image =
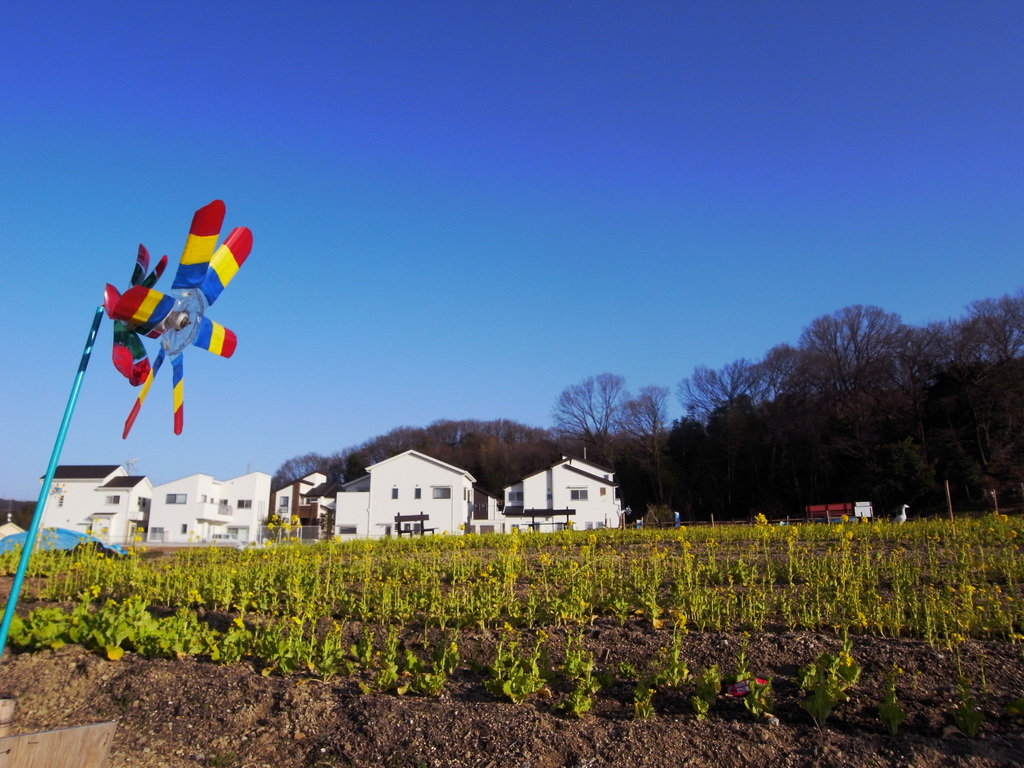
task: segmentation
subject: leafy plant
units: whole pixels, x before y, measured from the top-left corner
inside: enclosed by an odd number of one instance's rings
[[[978,707],[977,701],[974,697],[969,683],[966,678],[961,678],[958,685],[958,705],[953,712],[953,718],[957,728],[968,738],[975,738],[979,733],[985,717]]]
[[[887,675],[886,694],[879,708],[879,716],[892,736],[897,735],[898,728],[906,718],[907,714],[900,704],[896,689],[896,677],[900,670],[895,670]]]
[[[686,683],[690,676],[688,665],[682,657],[681,643],[682,639],[682,631],[673,631],[673,642],[671,648],[664,648],[660,649],[657,663],[659,668],[653,678],[653,682],[656,687],[678,687]]]
[[[563,672],[573,683],[573,688],[560,706],[566,713],[579,718],[592,708],[595,694],[602,687],[598,677],[594,675],[594,655],[584,647],[581,632],[567,634]]]
[[[588,672],[575,679],[574,687],[561,706],[566,713],[576,717],[580,717],[592,708],[595,694],[600,690],[601,685],[597,677]]]
[[[547,634],[539,631],[532,652],[524,653],[520,647],[517,639],[507,636],[499,641],[494,662],[489,669],[484,684],[486,689],[493,694],[506,697],[515,704],[520,703],[533,694],[545,689],[548,675],[542,672],[542,644]]]
[[[655,690],[650,684],[650,680],[643,680],[638,683],[634,690],[633,699],[634,713],[634,717],[638,719],[645,719],[653,716],[654,712],[652,701]]]
[[[846,690],[858,681],[861,673],[861,666],[852,658],[850,640],[846,637],[840,654],[821,653],[818,659],[800,670],[798,680],[799,687],[810,695],[801,700],[800,705],[812,718],[818,728],[822,727],[836,705],[848,699]]]
[[[774,709],[774,704],[771,692],[771,680],[762,681],[755,678],[748,681],[749,691],[743,698],[743,705],[756,719],[770,715]]]
[[[703,671],[697,679],[695,695],[691,697],[691,703],[698,720],[705,719],[721,690],[722,682],[718,666],[712,665]]]

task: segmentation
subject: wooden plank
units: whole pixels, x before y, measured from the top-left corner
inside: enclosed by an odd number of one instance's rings
[[[8,735],[15,717],[15,699],[8,698],[6,699],[0,699],[0,738]]]
[[[9,736],[0,739],[0,768],[107,768],[108,756],[117,723],[112,721],[83,726]]]

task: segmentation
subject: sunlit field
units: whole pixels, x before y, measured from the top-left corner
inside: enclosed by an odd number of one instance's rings
[[[100,649],[113,657],[128,649],[149,655],[205,655],[222,664],[255,655],[272,671],[311,670],[328,677],[352,666],[353,626],[380,628],[366,642],[432,629],[454,631],[492,628],[511,633],[555,627],[583,627],[599,620],[650,622],[651,628],[697,632],[795,630],[913,638],[950,647],[967,638],[1018,641],[1024,621],[1020,520],[992,513],[980,519],[905,523],[724,526],[645,531],[637,530],[411,538],[308,545],[284,543],[257,549],[187,549],[165,556],[138,549],[125,559],[43,552],[33,556],[26,604],[44,601],[14,625],[13,644],[31,649],[73,642]],[[230,614],[231,624],[220,629],[199,619],[196,611]],[[0,568],[13,572],[15,552],[0,559]]]

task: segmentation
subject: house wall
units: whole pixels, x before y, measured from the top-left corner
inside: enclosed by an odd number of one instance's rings
[[[335,524],[340,528],[355,529],[355,534],[343,534],[344,537],[378,537],[396,534],[395,515],[429,515],[423,527],[438,533],[461,533],[470,520],[470,510],[473,499],[473,477],[464,471],[410,450],[367,468],[368,475],[346,484],[345,491],[337,494]],[[435,498],[434,488],[450,488],[450,498]],[[393,491],[397,491],[397,498],[393,498]]]
[[[217,483],[211,475],[196,474],[155,486],[150,516],[150,525],[147,540],[152,543],[186,543],[200,541],[210,536],[208,525],[199,523],[214,513],[218,505]],[[167,501],[170,496],[174,497],[175,501]]]
[[[128,476],[123,468],[118,467],[115,471],[102,478],[68,479],[55,479],[46,498],[41,524],[42,527],[61,527],[83,532],[91,527],[93,512],[102,511],[99,506],[106,506],[104,498],[98,498],[95,489],[114,477]]]
[[[153,487],[147,478],[142,478],[135,486],[128,488],[106,488],[100,487],[114,478],[126,477],[127,473],[121,466],[103,478],[55,479],[47,496],[41,521],[41,527],[60,527],[84,533],[88,531],[105,542],[120,544],[132,543],[138,527],[146,525],[146,514]]]
[[[369,482],[364,485],[368,490],[348,489],[345,493],[337,493],[335,523],[336,529],[349,531],[341,534],[342,538],[365,537],[373,535],[381,535],[381,532],[374,533],[370,531],[369,494]]]
[[[615,495],[615,486],[609,482],[605,482],[573,472],[564,465],[559,465],[552,470],[552,487],[554,507],[576,509],[576,515],[572,518],[574,527],[578,530],[597,527],[619,527],[619,505]],[[585,492],[586,499],[578,498],[572,499],[573,491],[576,491],[578,496]]]
[[[503,533],[507,532],[505,520],[498,511],[498,499],[478,489],[474,489],[474,499],[473,520],[466,530],[471,533]]]
[[[525,478],[522,484],[524,509],[552,509],[553,499],[549,494],[552,481],[552,471],[549,469]]]
[[[554,523],[563,524],[567,517],[558,515],[558,510],[573,509],[576,513],[568,518],[575,529],[591,529],[601,527],[618,527],[620,520],[620,506],[615,494],[614,474],[596,465],[576,459],[566,459],[546,470],[536,473],[505,489],[505,505],[521,506],[526,510],[553,510],[550,515],[532,517],[508,517],[505,522],[509,525],[528,525],[533,521],[544,524],[540,530],[553,530]],[[510,501],[511,493],[521,491],[523,495],[522,501]],[[569,467],[573,467],[587,474],[574,471]],[[578,498],[572,498],[574,490]]]
[[[416,515],[425,514],[430,517],[423,527],[436,529],[437,533],[461,533],[461,527],[470,522],[469,509],[472,498],[472,479],[464,473],[413,454],[402,454],[368,468],[371,475],[370,501],[371,517],[371,536],[376,529],[379,535],[389,526],[393,526],[395,515]],[[450,498],[434,498],[434,488],[450,488]],[[397,488],[398,498],[393,498],[392,490]],[[416,489],[420,490],[420,498],[416,498]]]
[[[243,542],[252,542],[258,539],[262,521],[268,517],[271,480],[271,475],[261,472],[252,472],[223,482],[223,495],[228,501],[231,511],[231,520],[225,523],[225,532]]]
[[[148,541],[152,543],[170,543],[209,542],[235,540],[250,541],[258,539],[259,523],[268,513],[270,492],[270,476],[256,471],[224,482],[205,474],[196,474],[154,487],[150,518]],[[238,505],[239,500],[251,502],[248,507]],[[175,496],[175,502],[168,502],[169,496]],[[183,494],[185,503],[177,503]]]

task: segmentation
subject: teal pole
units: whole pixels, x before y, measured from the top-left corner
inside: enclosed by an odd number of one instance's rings
[[[25,541],[6,605],[0,629],[0,655],[6,650],[8,634],[29,562],[38,534],[45,505],[64,444],[100,324],[105,310],[100,306],[96,310],[79,366],[59,430],[31,523]]]

